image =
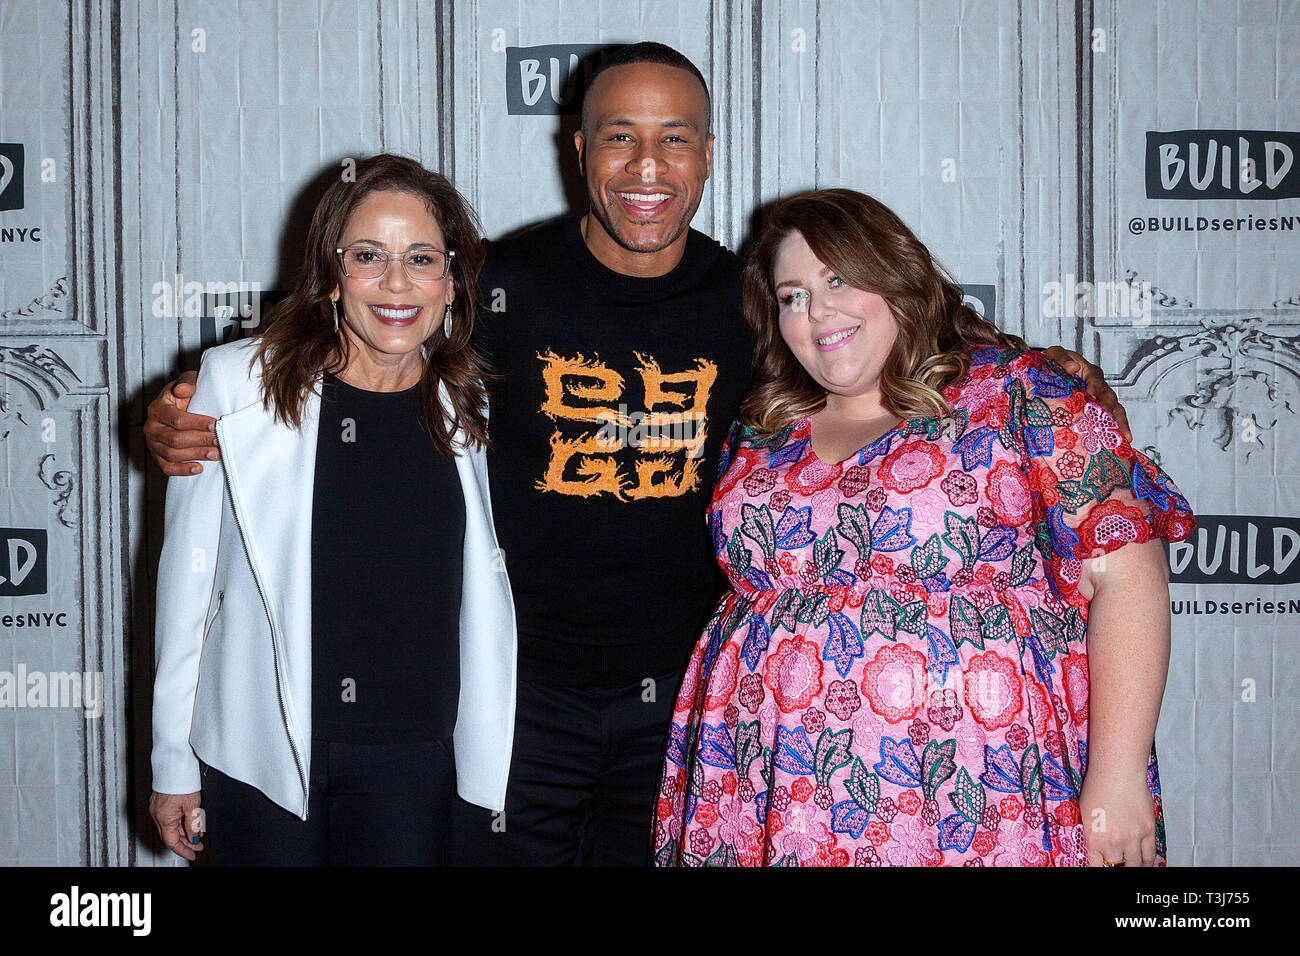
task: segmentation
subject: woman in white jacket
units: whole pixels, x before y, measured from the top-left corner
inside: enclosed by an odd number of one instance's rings
[[[257,337],[208,350],[188,411],[215,417],[222,458],[195,476],[169,482],[158,588],[151,813],[168,848],[191,861],[208,835],[216,862],[228,865],[439,864],[452,789],[474,804],[502,808],[511,753],[515,694],[515,624],[510,592],[492,522],[483,450],[487,440],[485,371],[470,346],[482,247],[476,218],[448,180],[408,159],[387,155],[366,159],[328,189],[314,212],[298,286],[269,313]]]

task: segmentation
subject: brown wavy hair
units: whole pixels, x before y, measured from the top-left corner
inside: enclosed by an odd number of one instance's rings
[[[261,363],[263,404],[282,422],[300,428],[305,402],[323,370],[338,374],[350,361],[348,341],[335,328],[330,294],[345,281],[336,251],[347,222],[364,197],[381,190],[401,191],[422,198],[443,234],[447,247],[455,252],[450,271],[454,286],[452,333],[446,338],[441,321],[426,342],[421,388],[424,425],[440,453],[454,455],[453,441],[457,428],[463,429],[468,444],[487,446],[486,395],[487,364],[470,345],[477,307],[479,274],[485,254],[478,217],[448,179],[411,159],[387,153],[357,160],[352,175],[341,176],[329,186],[316,207],[306,238],[303,262],[296,284],[287,296],[268,311],[252,361]],[[445,384],[452,408],[444,409],[439,399],[438,382]]]
[[[880,387],[884,405],[901,419],[941,417],[951,410],[939,390],[960,378],[968,370],[970,345],[988,345],[1021,349],[1028,347],[1020,337],[1004,333],[963,303],[963,291],[933,258],[926,247],[890,209],[871,196],[847,189],[828,189],[798,195],[775,205],[747,262],[743,278],[743,308],[756,337],[753,384],[741,403],[740,422],[763,435],[772,435],[792,422],[823,409],[827,392],[805,371],[781,337],[778,324],[779,308],[774,281],[774,262],[780,241],[797,232],[803,236],[815,256],[850,286],[884,297],[898,325],[897,337],[881,372]]]

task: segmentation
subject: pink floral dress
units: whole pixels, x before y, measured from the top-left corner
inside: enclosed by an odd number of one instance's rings
[[[842,464],[825,464],[812,453],[807,418],[763,440],[735,426],[708,515],[715,548],[731,583],[692,655],[676,705],[654,822],[657,865],[1010,865],[1079,866],[1089,861],[1077,799],[1087,763],[1088,718],[1087,603],[1078,590],[1082,559],[1153,538],[1181,540],[1195,528],[1191,509],[1170,478],[1123,439],[1113,418],[1042,352],[976,348],[968,374],[945,390],[950,416],[904,422]],[[1166,848],[1154,749],[1148,767],[1161,865]]]

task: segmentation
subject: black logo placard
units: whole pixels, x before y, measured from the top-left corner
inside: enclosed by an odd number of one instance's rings
[[[22,209],[24,205],[24,145],[15,143],[0,143],[0,211]]]
[[[1290,585],[1300,583],[1300,517],[1196,514],[1197,528],[1186,540],[1167,544],[1172,583],[1191,584],[1213,584]]]
[[[1300,131],[1226,130],[1205,130],[1147,131],[1146,136],[1145,178],[1147,199],[1205,200],[1210,199],[1245,200],[1274,200],[1300,197],[1300,170],[1295,161],[1300,149]]]
[[[602,60],[602,55],[613,49],[606,45],[554,44],[530,47],[506,47],[506,97],[508,115],[578,114],[593,72]]]
[[[991,323],[995,323],[996,291],[995,286],[987,284],[962,284],[961,286],[965,299],[972,300],[966,303],[972,307],[984,318]]]
[[[48,587],[47,568],[47,533],[46,529],[0,528],[0,597],[14,597],[35,595],[47,593]]]
[[[258,328],[267,311],[289,295],[286,291],[251,289],[225,292],[204,292],[202,299],[203,310],[200,319],[200,346],[201,350],[242,338],[242,333],[245,328],[250,330]]]

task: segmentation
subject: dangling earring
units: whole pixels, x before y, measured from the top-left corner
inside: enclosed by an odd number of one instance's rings
[[[337,305],[337,301],[331,300],[334,330],[337,335],[339,331],[339,321]]]
[[[445,309],[443,327],[445,337],[449,339],[451,334],[452,312],[452,305],[448,303]]]

